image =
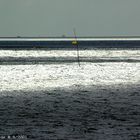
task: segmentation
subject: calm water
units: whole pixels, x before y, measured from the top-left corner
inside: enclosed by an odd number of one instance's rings
[[[71,140],[90,140],[94,139],[105,140],[125,140],[140,139],[140,79],[140,50],[88,50],[84,51],[80,50],[80,68],[77,63],[77,55],[76,51],[52,50],[43,50],[39,51],[35,50],[19,50],[21,51],[0,50],[0,59],[1,63],[0,68],[0,134],[0,139],[3,136],[25,136],[18,139],[41,140],[54,140],[58,139]]]

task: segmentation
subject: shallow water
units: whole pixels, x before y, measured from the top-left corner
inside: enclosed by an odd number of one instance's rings
[[[54,140],[57,139],[88,140],[92,139],[107,140],[125,140],[140,139],[140,83],[140,63],[118,62],[106,62],[102,63],[82,62],[80,68],[77,63],[60,63],[25,65],[21,63],[18,65],[13,65],[8,61],[6,65],[0,65],[0,75],[1,79],[0,84],[0,135],[5,136],[24,135],[24,139],[35,140],[50,139]],[[99,58],[108,57],[108,59],[112,59],[112,57],[123,58],[121,57],[139,59],[140,54],[138,50],[128,51],[130,50],[111,50],[108,52],[101,50],[93,50],[88,53],[82,52],[85,58],[89,56]],[[32,56],[37,57],[48,56],[52,57],[55,55],[59,57],[59,53],[64,57],[68,56],[75,57],[76,53],[74,52],[53,52],[54,53],[41,51],[43,52],[13,51],[8,52],[4,51],[1,51],[1,58],[6,58],[10,56],[15,57],[28,57]]]

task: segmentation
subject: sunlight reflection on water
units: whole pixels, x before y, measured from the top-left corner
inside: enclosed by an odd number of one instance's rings
[[[69,87],[75,85],[90,85],[95,84],[100,85],[105,84],[114,84],[127,83],[135,83],[139,82],[140,76],[140,72],[137,70],[140,69],[140,63],[124,63],[126,62],[116,63],[112,62],[108,63],[94,63],[87,62],[81,63],[81,67],[79,67],[77,63],[72,63],[44,65],[22,65],[22,63],[19,65],[10,65],[10,63],[7,65],[0,65],[0,75],[1,79],[0,83],[1,91],[6,90],[22,90],[39,89],[43,89],[59,87]],[[25,50],[23,51],[1,50],[0,52],[1,58],[6,58],[10,56],[18,58],[19,57],[26,57],[27,59],[32,56],[36,57],[49,56],[61,57],[60,56],[66,57],[76,57],[76,51],[61,51],[63,50],[55,51],[29,51]],[[139,59],[140,55],[140,51],[136,50],[90,50],[86,51],[80,51],[80,56],[92,57],[101,58],[107,58],[111,59],[112,57],[119,58],[135,58]]]

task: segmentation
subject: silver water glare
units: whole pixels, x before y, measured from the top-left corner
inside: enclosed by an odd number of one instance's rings
[[[0,83],[1,91],[7,90],[5,91],[18,90],[36,90],[43,89],[69,87],[77,85],[87,86],[92,85],[106,85],[119,84],[130,83],[135,84],[139,82],[140,76],[140,72],[137,70],[140,69],[140,63],[129,63],[129,61],[123,62],[116,62],[119,60],[126,60],[128,59],[140,61],[140,52],[136,50],[89,50],[83,51],[85,50],[80,50],[80,60],[87,59],[92,60],[88,62],[81,63],[81,67],[78,66],[77,62],[71,63],[61,63],[57,62],[57,58],[58,60],[60,56],[64,62],[69,57],[76,60],[76,51],[56,50],[57,51],[52,50],[48,51],[43,50],[39,51],[33,50],[17,50],[19,51],[13,50],[14,51],[6,50],[0,50],[0,57],[3,61],[8,59],[11,60],[14,58],[14,61],[18,61],[19,58],[23,58],[23,62],[20,62],[20,65],[11,65],[12,62],[7,62],[6,65],[0,65],[0,75],[1,79]],[[27,63],[24,66],[24,58],[28,62],[28,59],[30,59],[32,58],[38,62],[38,64],[30,65]],[[39,64],[39,62],[42,57],[45,58],[45,64]],[[51,64],[47,63],[49,57],[55,60]],[[94,61],[99,59],[103,59],[103,63],[95,63]],[[115,62],[111,62],[111,60],[118,60]],[[110,60],[110,62],[106,62],[106,60]]]

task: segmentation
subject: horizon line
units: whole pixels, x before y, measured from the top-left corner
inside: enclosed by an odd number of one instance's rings
[[[0,36],[0,38],[75,38],[75,36],[4,36]],[[78,38],[140,38],[140,34],[139,36],[125,36],[121,35],[119,36],[76,36]]]

